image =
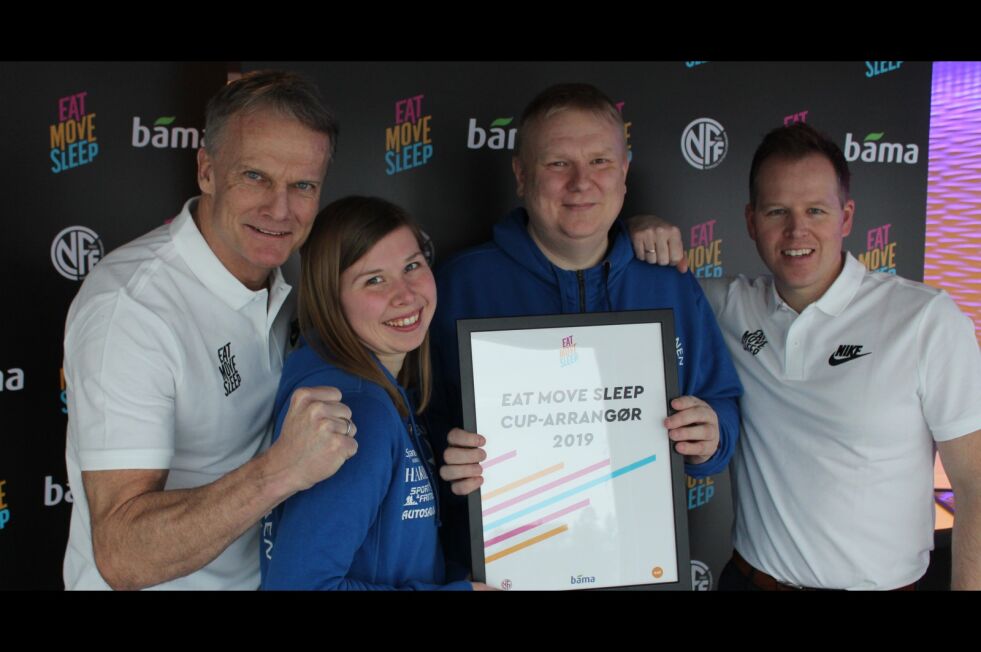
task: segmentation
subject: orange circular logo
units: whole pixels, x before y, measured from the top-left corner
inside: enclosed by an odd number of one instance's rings
[[[663,569],[661,567],[657,566],[653,568],[651,573],[654,578],[658,578],[662,577],[663,573]]]

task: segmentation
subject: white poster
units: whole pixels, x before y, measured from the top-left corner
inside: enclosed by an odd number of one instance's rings
[[[679,582],[669,441],[663,423],[667,415],[661,325],[649,323],[475,332],[470,335],[477,431],[487,438],[481,505],[484,565],[488,585],[511,590],[561,590]]]

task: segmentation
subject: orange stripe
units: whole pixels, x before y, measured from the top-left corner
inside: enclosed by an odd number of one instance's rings
[[[558,471],[564,468],[564,463],[560,463],[553,466],[512,482],[499,488],[489,492],[481,494],[482,500],[488,500],[501,494],[528,483],[554,472]]]
[[[499,552],[485,558],[485,564],[488,564],[496,560],[530,546],[568,530],[568,525],[563,525],[555,529],[546,532],[509,548],[504,549]]]

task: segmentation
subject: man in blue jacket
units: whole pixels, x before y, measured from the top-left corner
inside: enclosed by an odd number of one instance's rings
[[[433,324],[434,397],[429,420],[437,451],[448,448],[441,474],[444,480],[471,479],[454,483],[452,492],[463,495],[479,486],[479,448],[484,438],[457,428],[462,422],[456,325],[458,319],[545,314],[667,308],[674,309],[679,385],[684,395],[671,401],[675,413],[664,421],[677,451],[686,457],[686,473],[699,478],[723,471],[734,451],[739,429],[738,398],[743,391],[711,310],[694,278],[636,260],[626,231],[617,218],[624,202],[628,161],[622,116],[611,101],[597,89],[585,84],[563,84],[548,88],[531,101],[522,116],[512,166],[524,207],[513,210],[495,227],[493,241],[460,253],[442,265],[437,274],[439,305]],[[448,499],[444,515],[447,555],[466,562],[466,504]]]

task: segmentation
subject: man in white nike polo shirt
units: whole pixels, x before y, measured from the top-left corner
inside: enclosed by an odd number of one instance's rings
[[[741,402],[744,433],[731,463],[734,492],[734,556],[720,578],[720,589],[898,589],[911,587],[926,571],[933,542],[933,457],[938,448],[958,502],[953,538],[953,588],[981,588],[981,359],[973,326],[945,292],[892,275],[870,272],[842,248],[842,240],[852,229],[855,204],[849,195],[849,169],[838,145],[804,123],[770,131],[755,153],[750,174],[750,201],[745,210],[747,229],[772,277],[703,280],[703,287],[715,312],[745,390]],[[661,250],[661,265],[684,254],[677,230],[660,229],[660,238],[641,219],[633,224],[635,249],[650,261],[649,249]]]

